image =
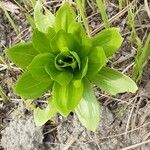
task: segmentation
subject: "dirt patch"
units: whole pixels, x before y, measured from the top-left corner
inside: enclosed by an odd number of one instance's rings
[[[34,120],[32,115],[25,115],[22,110],[21,112],[19,109],[16,109],[11,115],[11,120],[8,126],[1,132],[2,136],[1,143],[3,148],[7,150],[37,150],[41,149],[43,141],[43,129],[40,127],[36,127],[34,123]]]

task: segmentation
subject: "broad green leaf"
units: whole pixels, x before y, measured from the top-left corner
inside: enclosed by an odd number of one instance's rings
[[[48,80],[48,82],[51,78],[50,75],[46,72],[45,67],[45,66],[51,64],[49,63],[53,63],[54,59],[54,56],[52,54],[48,53],[43,53],[45,54],[40,54],[36,56],[30,64],[27,69],[29,70],[32,75],[36,80],[41,81],[41,80],[44,81]]]
[[[49,40],[51,41],[56,34],[56,33],[54,29],[55,28],[51,28],[51,26],[48,30],[48,32],[46,34]]]
[[[36,108],[34,111],[34,119],[36,126],[42,126],[43,125],[54,116],[57,112],[57,110],[55,106],[54,105],[52,100],[49,100],[48,102],[48,106],[44,109]]]
[[[73,56],[77,63],[80,70],[81,64],[80,59],[77,53],[73,51],[70,51],[70,54]]]
[[[94,76],[91,80],[95,82],[96,85],[104,91],[112,95],[116,95],[118,93],[130,92],[135,93],[137,90],[138,89],[137,86],[134,81],[127,76],[118,71],[107,67],[103,67],[98,74]]]
[[[89,81],[87,80],[85,80],[84,85],[84,92],[83,97],[80,102],[77,106],[75,110],[76,113],[81,123],[88,129],[94,132],[98,126],[100,119],[100,110],[99,105],[94,92],[91,86]]]
[[[51,79],[59,83],[60,85],[65,86],[68,84],[69,84],[69,83],[72,79],[73,78],[73,74],[70,72],[66,70],[67,71],[63,70],[65,71],[60,71],[55,68],[54,64],[51,63],[45,67],[46,70],[49,75],[50,75]]]
[[[23,73],[22,77],[21,75],[17,82],[15,88],[15,93],[20,96],[24,98],[34,99],[37,98],[43,94],[52,86],[52,82],[51,80],[49,81],[38,81],[32,77],[32,75],[28,72],[24,72],[26,73]]]
[[[123,38],[122,38],[118,29],[119,28],[109,28],[107,29],[106,29],[99,33],[95,35],[92,39],[93,46],[99,46],[103,48],[106,55],[108,57],[112,56],[120,47],[123,41]]]
[[[75,22],[76,16],[76,15],[74,11],[69,4],[70,3],[65,3],[65,4],[61,6],[61,9],[60,7],[56,14],[55,22],[54,26],[56,31],[58,31],[62,29],[67,32],[70,25],[74,20]]]
[[[33,59],[38,53],[33,47],[32,43],[21,43],[17,44],[11,48],[7,49],[5,52],[9,59],[17,65],[17,66],[22,68],[23,69],[24,69],[30,64]]]
[[[90,48],[92,45],[90,40],[88,36],[87,36],[85,31],[81,23],[73,22],[70,26],[68,30],[69,33],[73,34],[74,37],[77,42],[78,42],[78,46],[79,48],[76,47],[75,51],[79,54],[79,56],[83,57],[87,55],[89,53],[90,49]]]
[[[51,42],[51,46],[54,52],[61,51],[61,52],[65,51],[64,48],[65,47],[66,47],[70,50],[74,50],[78,48],[78,43],[77,43],[72,35],[63,31],[64,30],[60,30],[52,40]]]
[[[49,27],[52,27],[54,23],[55,19],[55,16],[48,10],[44,7],[43,6],[41,2],[41,0],[38,0],[36,3],[35,7],[34,8],[34,18],[35,24],[39,31],[46,33],[48,32]],[[43,14],[43,13],[43,8],[45,12],[45,14]]]
[[[71,111],[73,111],[76,106],[77,106],[81,99],[83,95],[83,89],[84,89],[82,81],[78,80],[75,80],[71,81],[67,86],[63,86],[59,85],[56,81],[54,84],[53,89],[53,93],[52,91],[54,103],[57,108],[58,112],[62,114],[62,115],[66,117]]]
[[[81,79],[87,74],[88,66],[88,57],[84,57],[86,58],[82,58],[81,62],[81,66],[80,70],[77,70],[74,74],[74,79]]]
[[[72,22],[74,23],[71,23],[69,27],[68,32],[69,33],[73,34],[78,42],[79,43],[82,45],[92,46],[91,45],[91,43],[89,38],[86,33],[86,32],[83,27],[81,23],[77,22]]]
[[[55,31],[51,28],[50,27],[47,34],[39,31],[36,29],[34,30],[32,38],[34,48],[40,53],[45,53],[52,52],[50,44],[51,39],[54,37],[55,33]]]
[[[105,64],[107,60],[103,49],[102,47],[93,47],[88,55],[88,61],[89,59],[88,68],[87,76],[92,76],[99,72],[99,71]]]

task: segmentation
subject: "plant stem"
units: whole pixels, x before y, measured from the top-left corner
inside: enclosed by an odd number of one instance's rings
[[[76,0],[76,3],[79,10],[82,18],[83,20],[84,25],[86,29],[88,36],[90,36],[90,31],[86,17],[85,10],[85,9],[82,4],[82,1],[80,0]]]
[[[105,7],[103,1],[104,0],[96,0],[96,2],[97,4],[102,17],[102,19],[105,25],[105,28],[109,28],[110,26],[107,13],[106,14]]]

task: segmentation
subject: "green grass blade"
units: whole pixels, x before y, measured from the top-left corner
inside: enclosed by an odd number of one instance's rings
[[[133,72],[132,76],[135,81],[137,82],[141,79],[144,66],[145,66],[148,61],[150,54],[150,34],[149,34],[145,43],[145,44],[143,48],[139,48],[137,54],[135,58],[135,64],[133,68]]]
[[[14,31],[16,32],[17,36],[19,32],[16,25],[15,24],[13,20],[4,6],[2,2],[0,2],[0,7],[4,12],[9,21],[14,29]]]
[[[106,9],[102,0],[96,0],[96,2],[97,4],[102,17],[102,19],[105,25],[105,28],[109,28],[110,26],[108,18],[108,16],[105,10],[106,10]]]
[[[84,6],[83,8],[82,1],[80,0],[76,0],[76,3],[79,10],[82,18],[83,20],[84,25],[89,36],[90,36],[90,31],[86,17],[85,10]]]

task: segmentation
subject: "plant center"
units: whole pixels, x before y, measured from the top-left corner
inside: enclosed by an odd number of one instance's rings
[[[80,66],[80,60],[78,56],[75,52],[67,51],[63,52],[62,52],[58,54],[55,58],[55,67],[59,70],[63,70],[68,69],[70,68],[74,70],[75,69]]]

